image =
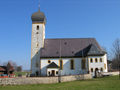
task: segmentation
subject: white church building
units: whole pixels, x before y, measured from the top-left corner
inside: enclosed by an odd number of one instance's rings
[[[107,72],[107,53],[102,49],[98,43],[95,38],[72,38],[48,39],[45,38],[45,32],[46,18],[44,14],[44,13],[39,10],[37,11],[39,12],[34,13],[31,18],[32,18],[32,32],[31,51],[31,68],[32,74],[34,74],[36,76],[55,76],[62,75],[60,76],[70,75],[74,75],[85,74],[89,73],[93,75],[94,76],[98,71],[101,72]]]

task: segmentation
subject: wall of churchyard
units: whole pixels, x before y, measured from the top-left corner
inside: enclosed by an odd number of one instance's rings
[[[83,75],[79,75],[65,76],[60,77],[62,78],[56,77],[36,77],[22,78],[1,78],[0,81],[0,85],[18,85],[33,84],[45,84],[58,83],[60,79],[62,83],[63,82],[74,81],[76,80],[91,79],[92,78],[90,74],[87,74]]]

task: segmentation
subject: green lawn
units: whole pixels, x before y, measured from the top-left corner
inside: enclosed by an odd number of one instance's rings
[[[96,79],[81,81],[65,82],[65,83],[49,84],[31,85],[27,85],[13,86],[0,86],[0,90],[120,90],[120,80],[118,80],[118,76],[112,76],[110,77],[100,78]]]
[[[28,73],[30,74],[30,72],[18,72],[14,72],[16,77],[20,74],[23,76],[23,75],[27,75],[25,74]]]

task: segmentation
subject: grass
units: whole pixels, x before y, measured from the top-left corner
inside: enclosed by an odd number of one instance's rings
[[[111,77],[107,77],[94,79],[82,81],[64,82],[66,83],[49,84],[31,85],[27,85],[13,86],[0,86],[0,90],[120,90],[120,79],[119,81],[118,76],[109,76]]]
[[[26,73],[31,73],[29,72],[14,72],[16,77],[17,76],[20,74],[23,76],[24,75],[26,75]]]

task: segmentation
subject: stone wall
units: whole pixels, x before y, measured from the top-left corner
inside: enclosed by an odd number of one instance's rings
[[[117,72],[107,72],[105,73],[104,71],[103,75],[119,75],[119,71],[115,71]]]
[[[91,79],[92,78],[90,74],[84,74],[86,75],[81,75],[67,76],[62,76],[61,78],[57,77],[37,77],[39,78],[35,77],[23,78],[1,78],[0,81],[0,85],[18,85],[33,84],[43,84],[58,83],[60,79],[62,83],[63,82],[74,81],[76,80]]]

